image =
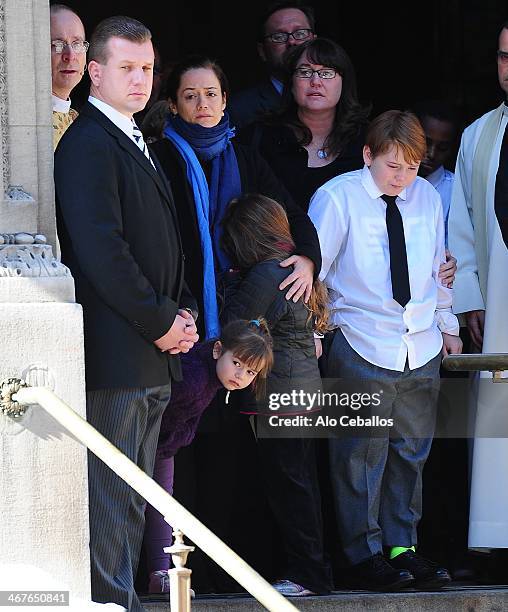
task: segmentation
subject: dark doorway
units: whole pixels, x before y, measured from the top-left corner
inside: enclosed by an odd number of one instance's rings
[[[318,33],[336,40],[348,51],[356,68],[361,99],[365,102],[373,102],[374,114],[390,108],[404,108],[421,98],[444,98],[461,109],[466,123],[499,103],[502,96],[497,85],[496,58],[497,35],[502,22],[508,18],[508,2],[499,0],[430,0],[426,4],[339,2],[316,0],[312,3],[316,12]],[[190,52],[204,52],[216,58],[226,71],[234,91],[254,82],[263,72],[256,53],[255,38],[257,18],[264,8],[266,2],[237,2],[232,4],[216,1],[176,2],[113,0],[85,3],[81,0],[68,0],[67,4],[80,13],[89,36],[95,24],[105,17],[116,14],[126,14],[141,20],[152,30],[154,40],[166,63]],[[79,98],[86,97],[86,83],[82,84]]]

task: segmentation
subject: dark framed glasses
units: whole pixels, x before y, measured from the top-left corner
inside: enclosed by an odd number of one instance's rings
[[[313,33],[311,29],[299,29],[289,33],[287,32],[277,32],[270,34],[266,35],[264,38],[269,40],[274,43],[280,44],[287,43],[287,42],[291,36],[295,41],[303,41],[309,38]]]

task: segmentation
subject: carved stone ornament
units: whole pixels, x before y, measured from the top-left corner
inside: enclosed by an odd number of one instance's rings
[[[22,417],[26,410],[26,406],[20,404],[12,399],[12,396],[18,392],[20,388],[29,386],[22,380],[15,378],[10,378],[3,381],[0,385],[0,411],[9,416],[16,418]]]
[[[22,186],[18,185],[10,185],[6,190],[5,195],[6,199],[10,200],[23,201],[34,201],[34,199],[28,192],[24,190]]]
[[[54,258],[51,245],[47,245],[45,236],[38,234],[32,234],[25,232],[21,232],[14,234],[0,234],[0,277],[66,277],[71,275],[70,270],[60,262]]]
[[[7,85],[6,54],[5,19],[5,4],[2,0],[0,3],[0,146],[3,182],[4,187],[9,184],[10,172],[10,163],[8,141],[8,128]]]

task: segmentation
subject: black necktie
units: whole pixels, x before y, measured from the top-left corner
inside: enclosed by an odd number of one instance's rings
[[[395,201],[398,196],[391,196],[383,194],[381,197],[386,203],[386,223],[389,243],[390,261],[390,266],[393,298],[404,308],[411,297],[410,290],[406,247],[402,218],[398,207]]]

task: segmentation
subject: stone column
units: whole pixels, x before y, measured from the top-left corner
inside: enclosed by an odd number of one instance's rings
[[[31,385],[46,385],[84,417],[85,407],[82,309],[75,301],[73,280],[68,269],[53,257],[56,240],[54,208],[50,70],[49,4],[46,0],[0,0],[0,382],[8,377],[23,378]],[[90,599],[88,508],[86,450],[40,408],[36,406],[17,419],[0,414],[0,561],[10,567],[23,563],[26,588],[30,588],[31,577],[45,573],[69,588],[73,597]]]
[[[48,3],[41,0],[1,0],[0,5],[0,96],[2,175],[0,207],[0,217],[3,231],[39,231],[47,236],[50,244],[55,245],[54,198],[52,176],[50,55],[48,50],[49,32]]]

